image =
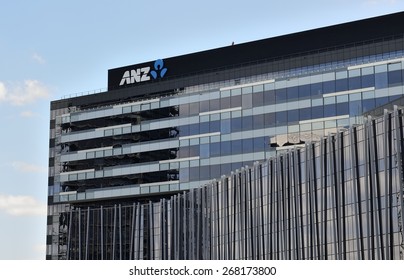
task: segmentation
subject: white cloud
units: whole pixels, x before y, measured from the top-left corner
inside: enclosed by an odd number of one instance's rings
[[[32,59],[38,63],[41,64],[45,64],[45,62],[46,62],[44,58],[37,53],[35,53],[32,55]]]
[[[12,164],[11,163],[12,167],[18,171],[25,173],[45,173],[47,172],[47,168],[42,166],[32,164],[24,162],[19,161],[14,161]]]
[[[47,209],[46,205],[40,202],[33,197],[29,196],[17,196],[0,194],[0,209],[13,216],[45,216]]]
[[[4,83],[0,82],[0,102],[8,102],[13,105],[17,105],[19,106],[28,104],[33,102],[39,99],[46,99],[50,97],[49,89],[43,84],[36,80],[26,80],[22,83],[7,86]]]
[[[0,102],[6,99],[6,88],[4,84],[5,83],[0,82]]]

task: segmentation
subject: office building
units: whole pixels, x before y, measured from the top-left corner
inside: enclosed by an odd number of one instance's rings
[[[362,113],[403,97],[404,65],[404,12],[191,54],[108,70],[108,91],[59,100],[51,102],[47,248],[47,259],[286,259],[398,258],[402,252],[402,223],[401,219],[402,195],[402,143],[402,110],[397,108],[380,119],[363,119]]]

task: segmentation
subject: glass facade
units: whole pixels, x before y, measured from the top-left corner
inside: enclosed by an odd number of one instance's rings
[[[370,154],[364,153],[358,141],[350,143],[352,134],[359,137],[369,124],[362,114],[404,96],[404,41],[402,33],[369,39],[359,42],[347,40],[344,44],[258,61],[211,69],[180,76],[168,77],[175,66],[166,61],[167,77],[153,82],[117,89],[111,87],[107,92],[55,101],[51,103],[47,241],[47,259],[104,259],[253,258],[275,258],[279,259],[304,258],[369,258],[397,258],[399,227],[390,223],[400,206],[388,201],[369,176],[375,170],[362,167],[355,173],[348,155],[334,151],[357,146],[358,154],[355,160],[369,161]],[[393,236],[389,243],[385,227],[372,234],[374,243],[368,244],[368,232],[361,233],[360,256],[352,244],[358,241],[358,232],[353,232],[352,207],[357,207],[350,196],[358,188],[352,184],[360,184],[363,191],[380,198],[382,205],[364,198],[364,205],[358,213],[373,213],[376,224],[383,221]],[[374,162],[380,172],[386,172],[385,147],[375,146]],[[237,229],[237,237],[225,237],[223,230],[224,216],[233,219],[231,231]],[[255,183],[245,188],[246,182],[235,183],[235,173]],[[389,158],[389,178],[395,178],[396,167]],[[192,244],[183,244],[185,231],[192,232]],[[252,218],[257,223],[265,223],[265,233],[252,226]],[[223,188],[239,202],[225,200],[222,195]],[[335,161],[321,160],[321,155],[335,155]],[[346,183],[346,190],[331,191],[334,187]],[[288,197],[299,200],[282,204],[282,211],[277,208]],[[184,58],[191,66],[196,55],[189,55]],[[398,193],[399,187],[395,182],[389,193]],[[249,204],[252,212],[247,220],[243,220]],[[200,54],[204,61],[215,51]],[[310,201],[308,193],[317,193],[316,200]],[[384,216],[388,207],[392,209],[387,222]],[[365,217],[360,226],[369,231]],[[215,199],[226,205],[212,204]],[[340,131],[349,127],[355,132]],[[275,207],[277,213],[264,207]],[[375,236],[383,230],[383,238]],[[237,170],[232,176],[221,177]],[[180,226],[179,219],[187,225]],[[230,46],[225,52],[233,52]],[[312,164],[315,168],[307,169]]]
[[[329,134],[320,141],[307,143],[303,148],[294,148],[264,162],[243,168],[201,187],[154,202],[106,207],[83,207],[65,213],[67,232],[67,258],[72,259],[270,259],[402,259],[404,251],[403,227],[404,223],[402,214],[404,199],[403,163],[404,109],[396,110],[376,119],[367,118],[364,124]]]

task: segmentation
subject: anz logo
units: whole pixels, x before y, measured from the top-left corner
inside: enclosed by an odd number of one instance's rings
[[[126,84],[131,84],[143,82],[148,81],[152,79],[163,78],[167,72],[167,68],[164,67],[164,63],[162,59],[161,59],[156,60],[154,64],[154,68],[151,72],[151,67],[144,67],[125,71],[122,77],[120,84],[120,86],[122,86]]]

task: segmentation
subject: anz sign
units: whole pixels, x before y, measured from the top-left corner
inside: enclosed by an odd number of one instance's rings
[[[167,68],[164,67],[164,61],[161,59],[159,59],[154,62],[154,69],[153,69],[149,66],[129,70],[125,71],[121,79],[119,86],[127,85],[144,82],[149,81],[152,79],[154,80],[159,78],[163,78],[167,72]]]

